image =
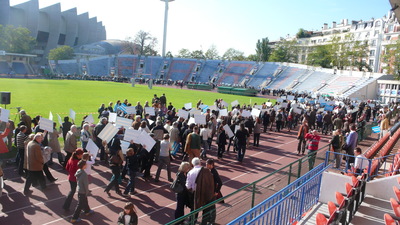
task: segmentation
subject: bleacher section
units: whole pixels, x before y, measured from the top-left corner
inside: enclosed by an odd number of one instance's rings
[[[182,80],[187,82],[193,69],[196,64],[197,60],[195,59],[173,59],[173,60],[169,68],[168,73],[166,79],[170,79],[174,81]]]
[[[274,73],[280,65],[279,63],[275,63],[267,62],[263,64],[263,65],[256,73],[251,79],[247,86],[251,86],[256,88],[260,85],[264,83],[267,79],[268,78],[273,79],[273,75]]]
[[[231,62],[216,83],[221,84],[223,83],[228,84],[238,84],[251,70],[255,65],[255,62]]]
[[[0,62],[0,74],[8,74],[10,72],[10,68],[7,62]]]
[[[61,63],[60,61],[56,66],[57,70],[59,73],[68,74],[75,74],[73,73],[79,74],[80,72],[78,62],[77,64],[76,60],[65,60]]]
[[[89,70],[89,74],[93,76],[102,76],[109,75],[109,70],[110,72],[109,65],[109,57],[100,57],[102,58],[97,58],[89,61],[88,64]]]
[[[209,77],[211,77],[212,78],[214,74],[217,70],[218,66],[221,61],[217,60],[206,60],[203,64],[201,70],[200,68],[200,73],[197,74],[196,78],[196,82],[205,83],[209,81]]]
[[[270,85],[268,85],[268,88],[273,89],[284,89],[289,88],[289,86],[293,81],[297,79],[305,73],[307,72],[307,70],[295,67],[287,67],[287,68],[283,70],[284,71],[280,73]]]
[[[139,60],[138,56],[134,55],[121,55],[123,56],[118,56],[117,60],[118,70],[118,75],[121,76],[128,77],[132,77],[136,72],[136,70]]]
[[[12,70],[17,74],[24,74],[28,73],[28,69],[26,67],[24,63],[20,62],[13,62],[12,65]]]
[[[163,60],[165,60],[161,57],[159,57],[147,56],[144,62],[145,63],[143,75],[144,74],[152,75],[154,77],[156,76],[160,69],[163,63]]]
[[[326,82],[334,75],[329,73],[318,71],[314,71],[311,75],[304,80],[299,80],[300,84],[299,84],[293,89],[298,90],[312,90],[317,87],[321,87],[320,86],[322,82]]]
[[[360,80],[360,77],[358,77],[345,75],[339,77],[326,86],[320,90],[322,92],[334,94],[339,94],[347,88],[354,84],[359,80]]]

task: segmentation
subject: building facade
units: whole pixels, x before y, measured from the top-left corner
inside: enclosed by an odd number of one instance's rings
[[[62,12],[60,3],[39,9],[39,4],[38,0],[32,0],[16,5],[10,6],[10,0],[0,0],[0,24],[5,26],[10,25],[17,27],[24,27],[30,30],[32,37],[36,38],[37,44],[31,53],[38,56],[35,60],[35,64],[43,65],[47,63],[47,56],[50,50],[59,46],[66,45],[73,47],[99,41],[106,40],[106,30],[101,21],[98,22],[96,17],[90,18],[88,13],[77,15],[77,9],[73,8]]]

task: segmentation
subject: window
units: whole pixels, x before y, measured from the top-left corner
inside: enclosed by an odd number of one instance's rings
[[[374,60],[370,59],[372,60],[369,60],[369,64],[372,68],[374,64]],[[384,87],[383,88],[384,90]]]
[[[376,40],[372,40],[371,42],[371,46],[376,46]]]
[[[374,56],[375,54],[375,50],[370,50],[370,56]]]
[[[376,21],[375,23],[375,27],[380,27],[381,25],[381,21]]]
[[[391,38],[391,36],[386,36],[386,40],[389,41]]]
[[[379,30],[375,30],[374,35],[375,36],[377,36],[379,34]]]
[[[393,31],[394,26],[393,25],[389,25],[388,27],[388,31],[391,32]]]

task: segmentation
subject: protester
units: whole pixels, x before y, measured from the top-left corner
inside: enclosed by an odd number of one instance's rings
[[[124,207],[124,210],[119,214],[118,221],[118,225],[137,225],[138,223],[138,217],[135,209],[133,203],[129,202],[128,201]]]
[[[76,192],[77,182],[75,175],[75,174],[78,169],[78,163],[82,158],[84,152],[83,149],[78,148],[80,149],[77,149],[73,152],[71,157],[66,163],[66,169],[68,173],[68,182],[69,180],[71,190],[68,194],[66,199],[63,205],[63,209],[66,211],[69,211],[72,200],[75,193]]]
[[[312,130],[311,133],[306,134],[305,138],[308,142],[308,154],[309,170],[312,170],[314,166],[317,152],[318,150],[319,142],[321,138],[318,134],[316,130]]]
[[[176,219],[183,216],[184,214],[184,209],[185,205],[189,207],[189,208],[193,208],[190,204],[188,189],[186,187],[187,174],[191,167],[189,162],[182,162],[179,167],[176,176],[177,181],[183,188],[182,192],[178,193],[175,194],[177,203],[175,213],[175,219]]]
[[[160,173],[164,166],[166,166],[167,170],[168,181],[172,182],[173,180],[171,176],[171,171],[170,156],[170,152],[172,149],[170,142],[168,141],[169,139],[169,135],[167,134],[165,134],[163,139],[164,139],[160,144],[160,153],[158,161],[158,167],[155,178],[155,182],[159,182]]]
[[[250,136],[248,131],[245,128],[244,124],[242,123],[240,124],[240,128],[238,131],[237,130],[235,135],[237,139],[236,148],[238,154],[237,155],[237,160],[241,163],[243,160],[246,150],[246,141],[249,136]]]
[[[77,127],[74,125],[72,125],[70,131],[68,131],[68,132],[65,139],[64,150],[66,153],[64,168],[66,168],[66,164],[69,160],[72,154],[77,148],[77,137],[76,135],[77,131]]]
[[[121,148],[120,140],[117,136],[113,136],[115,137],[110,141],[110,144],[108,145],[110,156],[110,162],[109,162],[111,171],[112,170],[113,175],[109,183],[106,187],[104,191],[108,196],[111,196],[110,191],[112,187],[114,187],[116,192],[119,195],[123,193],[120,191],[118,182],[121,174],[121,170],[120,169],[123,162],[123,158],[124,158]]]
[[[38,133],[34,135],[34,139],[28,143],[27,150],[27,169],[28,173],[24,189],[24,194],[26,195],[30,194],[31,191],[29,189],[32,183],[39,183],[41,189],[43,190],[46,188],[46,184],[45,179],[43,173],[43,166],[44,162],[40,145],[43,139],[42,133]]]

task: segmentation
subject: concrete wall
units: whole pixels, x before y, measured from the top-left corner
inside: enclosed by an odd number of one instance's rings
[[[9,0],[0,0],[0,24],[5,25],[5,24],[9,24],[10,16],[10,4]]]
[[[79,37],[78,41],[78,45],[81,45],[89,43],[88,41],[89,39],[89,17],[88,13],[85,13],[78,15],[78,37]]]
[[[61,18],[61,6],[59,3],[47,7],[45,8],[40,9],[40,11],[47,14],[49,22],[49,38],[46,46],[44,50],[44,55],[46,55],[47,56],[50,50],[57,47],[58,39],[59,39]],[[40,64],[43,64],[47,62],[46,56],[45,58],[44,56],[40,62]]]
[[[33,0],[13,6],[13,8],[21,9],[24,13],[25,14],[23,20],[21,24],[18,24],[18,26],[25,27],[31,31],[31,36],[35,38],[37,37],[38,28],[39,12],[39,5],[38,0]]]
[[[75,39],[78,35],[78,22],[77,9],[75,8],[73,8],[66,11],[62,12],[62,16],[66,19],[66,36],[65,45],[74,46]]]
[[[359,90],[350,95],[349,94],[349,98],[367,99],[377,99],[378,95],[378,90],[377,81],[373,81]]]
[[[329,200],[336,203],[335,192],[345,193],[345,183],[352,183],[351,177],[340,174],[335,173],[326,171],[325,173],[324,171],[322,178],[320,198],[319,201],[326,204]]]
[[[397,181],[397,179],[400,175],[395,175],[397,176],[394,176],[373,180],[367,183],[366,189],[366,193],[375,197],[383,199],[388,200],[391,198],[395,198],[396,200],[396,197],[393,191],[393,186],[398,186],[396,187],[400,188],[400,186]]]

